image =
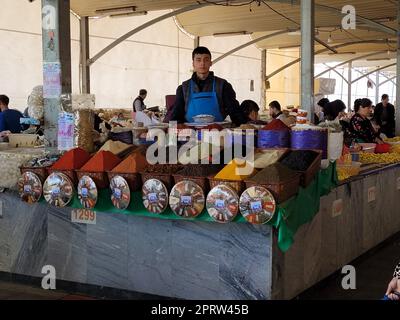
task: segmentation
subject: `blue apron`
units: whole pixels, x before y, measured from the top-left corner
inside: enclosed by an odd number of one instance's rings
[[[215,122],[221,122],[224,120],[222,114],[221,114],[217,96],[215,89],[215,78],[213,84],[213,88],[212,92],[201,92],[197,93],[193,92],[193,80],[190,81],[190,93],[187,112],[186,113],[186,118],[188,122],[194,122],[193,117],[199,115],[203,114],[212,115],[215,117]]]

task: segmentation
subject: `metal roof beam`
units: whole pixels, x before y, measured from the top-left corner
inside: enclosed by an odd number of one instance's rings
[[[377,43],[396,43],[396,41],[392,40],[365,40],[361,41],[357,41],[346,43],[341,44],[333,46],[332,48],[336,49],[341,48],[352,45],[360,44]],[[273,78],[272,77],[281,72],[287,68],[301,61],[301,57],[287,64],[268,75],[267,79]],[[322,53],[329,51],[330,50],[325,48],[315,52],[316,55]]]
[[[369,75],[379,71],[382,70],[383,70],[392,66],[395,66],[396,64],[397,63],[393,63],[382,67],[380,67],[372,71],[366,73],[362,76],[352,81],[352,83],[354,83],[364,78],[369,76]]]
[[[386,80],[382,82],[381,82],[379,86],[381,86],[389,82],[391,82],[395,85],[397,84],[392,80],[396,79],[397,76],[392,76],[394,77],[389,78]]]
[[[364,55],[353,58],[338,64],[332,67],[330,67],[326,70],[322,72],[315,76],[315,78],[317,78],[330,71],[339,67],[343,65],[345,65],[351,62],[357,61],[365,58],[380,54],[386,52],[386,50],[381,50],[383,51],[378,51]]]
[[[242,49],[266,39],[290,32],[296,31],[301,29],[299,28],[295,29],[291,29],[283,30],[270,34],[254,39],[231,50],[222,55],[214,60],[213,63],[214,64],[228,56]]]
[[[210,3],[200,3],[178,9],[158,17],[145,23],[142,25],[128,32],[120,37],[114,41],[109,45],[103,49],[90,59],[88,59],[88,65],[91,65],[106,53],[115,47],[119,44],[133,35],[159,22],[179,14],[195,10],[204,7],[211,5]]]
[[[336,70],[331,68],[330,72],[331,71],[332,71],[339,75],[346,83],[347,84],[348,84],[348,80],[340,73]],[[325,63],[324,65],[328,67]]]
[[[394,36],[397,35],[397,31],[395,29],[388,27],[383,24],[379,23],[367,18],[357,15],[356,16],[357,21],[361,22],[367,25],[376,30],[381,31],[385,33],[390,34]],[[333,7],[328,6],[315,3],[315,8],[318,9],[336,14],[338,16],[342,17],[344,16],[341,10],[338,9]],[[284,3],[294,5],[300,5],[300,0],[267,0],[270,2]]]

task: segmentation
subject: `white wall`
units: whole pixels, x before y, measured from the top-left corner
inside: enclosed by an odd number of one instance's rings
[[[164,95],[174,94],[177,86],[191,76],[191,52],[193,48],[193,39],[182,33],[171,18],[138,33],[113,49],[93,64],[91,68],[91,90],[96,96],[96,107],[130,107],[140,88],[145,88],[149,91],[146,104],[164,106]],[[11,106],[23,110],[26,106],[26,100],[33,87],[42,83],[41,1],[31,2],[19,0],[1,0],[2,8],[0,12],[0,92],[9,96],[11,100]],[[260,51],[252,45],[219,62],[213,68],[217,75],[226,79],[232,84],[237,93],[238,100],[251,99],[260,102]],[[123,34],[151,19],[166,12],[152,12],[145,16],[111,19],[113,18],[90,19],[90,50],[92,56]],[[79,93],[79,23],[76,17],[71,14],[72,93]],[[207,37],[201,38],[201,44],[209,47],[215,57],[249,40],[247,36],[221,38]],[[250,92],[250,80],[254,80],[254,92]]]

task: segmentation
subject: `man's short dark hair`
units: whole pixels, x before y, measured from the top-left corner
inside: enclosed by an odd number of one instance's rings
[[[195,55],[198,54],[206,54],[210,56],[211,59],[211,53],[209,49],[206,47],[200,46],[196,48],[195,48],[192,53],[192,60],[194,60]]]
[[[319,100],[317,104],[321,107],[325,107],[323,106],[330,102],[329,99],[325,98],[323,98]]]
[[[272,101],[269,105],[269,107],[274,108],[279,111],[281,111],[281,106],[278,101]]]
[[[139,95],[143,95],[147,94],[147,90],[146,89],[142,89],[139,91]]]
[[[389,98],[389,96],[387,94],[383,94],[381,98],[383,100],[385,100]]]
[[[259,112],[260,109],[258,105],[255,101],[251,100],[244,100],[241,104],[240,106],[243,111],[246,115],[248,115],[252,112]]]
[[[7,107],[9,103],[9,98],[5,95],[0,95],[0,103],[2,103],[6,105]]]

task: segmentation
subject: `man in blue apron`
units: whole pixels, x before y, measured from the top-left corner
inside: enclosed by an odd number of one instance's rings
[[[201,114],[205,114],[214,116],[216,122],[222,122],[229,115],[234,124],[238,125],[248,122],[236,99],[236,94],[231,85],[225,80],[215,76],[210,70],[212,63],[210,51],[205,47],[197,47],[192,54],[193,66],[194,72],[191,79],[184,82],[177,88],[176,95],[176,100],[170,121],[176,121],[179,123],[194,122],[193,117]]]

